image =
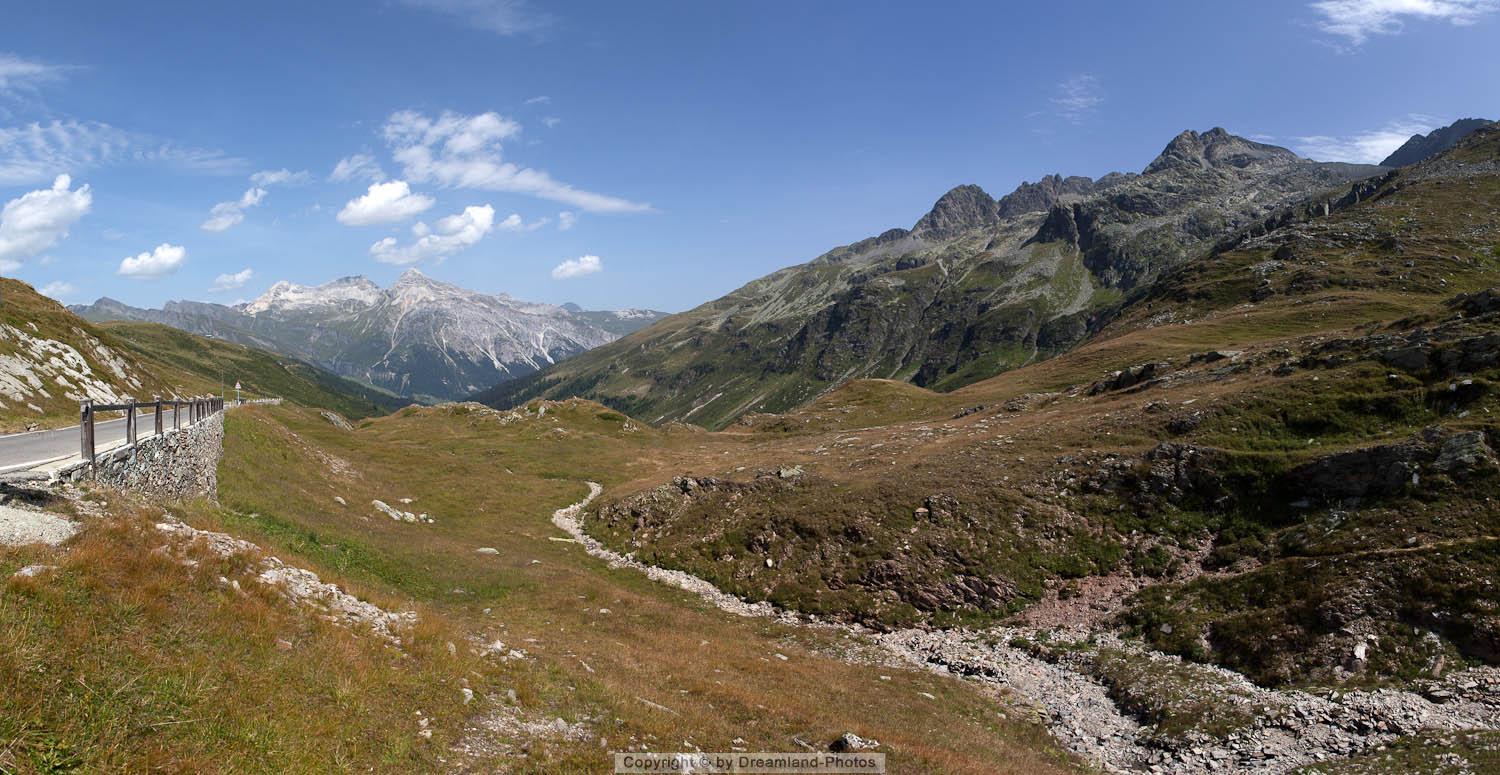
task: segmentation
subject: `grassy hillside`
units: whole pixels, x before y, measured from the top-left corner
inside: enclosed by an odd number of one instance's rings
[[[239,381],[244,397],[278,397],[305,406],[331,409],[354,419],[385,413],[406,405],[408,401],[363,384],[346,379],[301,361],[221,340],[189,334],[178,329],[155,323],[112,322],[100,324],[100,328],[114,335],[137,359],[163,373],[183,374],[183,390],[197,389],[217,393],[223,388],[233,397],[233,385]]]
[[[292,557],[381,595],[409,597],[486,641],[498,638],[523,649],[551,676],[538,695],[554,692],[574,700],[568,719],[584,718],[611,750],[670,745],[715,750],[797,750],[797,738],[821,746],[848,730],[880,740],[901,772],[1061,772],[1072,768],[1039,728],[1016,713],[997,718],[990,697],[962,683],[918,671],[838,658],[865,647],[830,632],[809,631],[721,613],[691,595],[594,560],[549,522],[551,511],[583,497],[588,479],[612,489],[677,468],[705,453],[700,434],[649,428],[589,401],[535,404],[512,415],[469,404],[406,409],[347,433],[296,409],[255,409],[231,414],[219,489],[225,509],[201,519],[259,541],[283,558]],[[572,771],[609,771],[598,740],[572,747]],[[369,506],[374,498],[434,517],[432,525],[395,522]]]
[[[391,647],[365,629],[330,625],[316,609],[294,607],[256,581],[252,558],[218,559],[208,552],[155,549],[168,541],[151,526],[165,517],[163,507],[101,492],[51,509],[107,511],[64,547],[0,550],[0,768],[7,771],[274,770],[609,772],[614,750],[799,750],[824,747],[847,731],[878,740],[899,773],[1059,773],[1079,770],[1028,711],[957,679],[888,663],[857,637],[728,615],[689,594],[595,560],[549,522],[552,510],[581,498],[590,479],[614,488],[633,478],[660,476],[704,455],[701,434],[644,427],[596,404],[570,401],[508,415],[472,405],[406,409],[343,431],[301,406],[249,407],[228,414],[218,502],[169,505],[170,513],[192,525],[248,538],[288,564],[305,567],[388,610],[416,610],[418,624]],[[371,506],[374,499],[430,515],[431,523],[394,521]],[[33,577],[10,578],[29,563],[58,566]]]
[[[90,507],[113,515],[90,519],[86,531],[61,550],[44,547],[0,548],[0,771],[11,773],[185,771],[319,772],[340,771],[434,771],[444,768],[442,755],[463,736],[470,710],[461,703],[460,684],[488,697],[514,687],[529,697],[538,675],[527,667],[482,658],[470,648],[450,653],[446,644],[463,638],[440,617],[426,614],[399,648],[365,632],[332,624],[311,610],[294,606],[254,579],[250,557],[222,558],[200,547],[180,547],[182,558],[164,550],[169,541],[152,527],[165,513],[128,497],[94,494]],[[21,567],[40,564],[53,567],[32,577],[13,576]],[[392,607],[404,601],[376,598]]]

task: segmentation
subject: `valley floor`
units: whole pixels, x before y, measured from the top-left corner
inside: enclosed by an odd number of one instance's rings
[[[1058,772],[1077,768],[1019,698],[908,665],[839,630],[733,616],[627,568],[610,568],[549,521],[549,514],[586,494],[585,480],[656,463],[621,422],[562,411],[560,423],[533,421],[508,444],[492,435],[496,417],[453,408],[413,410],[344,432],[308,409],[257,407],[231,413],[220,479],[221,502],[161,507],[113,493],[34,494],[24,507],[74,513],[84,530],[63,546],[0,549],[5,690],[0,693],[0,765],[9,770],[172,768],[241,770],[610,771],[610,750],[823,750],[846,733],[877,741],[898,772]],[[393,642],[359,621],[326,621],[329,602],[311,609],[288,602],[286,590],[264,582],[268,564],[306,568],[390,612],[414,612],[414,622],[392,621]],[[372,505],[375,499],[433,520],[397,521]],[[691,443],[649,445],[675,458],[694,455]],[[256,545],[217,554],[217,533]],[[530,449],[548,439],[559,441],[554,455]],[[180,521],[206,533],[162,528]]]

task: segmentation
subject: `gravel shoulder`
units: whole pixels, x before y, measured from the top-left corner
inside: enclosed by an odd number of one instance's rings
[[[59,545],[77,533],[80,528],[76,523],[57,515],[45,512],[0,505],[0,544],[11,546],[35,544]]]

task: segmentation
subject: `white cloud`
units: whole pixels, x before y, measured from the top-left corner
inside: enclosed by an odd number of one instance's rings
[[[639,212],[651,210],[649,205],[580,189],[553,179],[546,171],[522,167],[503,159],[502,142],[516,137],[521,131],[520,124],[492,112],[469,116],[446,112],[434,120],[412,110],[392,114],[384,128],[384,135],[407,179],[420,183],[435,183],[443,186],[519,193],[559,202],[590,212]]]
[[[311,181],[311,175],[305,171],[294,172],[287,169],[258,171],[250,176],[252,187],[246,190],[239,200],[218,203],[211,208],[210,217],[199,227],[204,230],[214,232],[222,232],[244,221],[244,211],[261,203],[267,195],[267,188],[276,185],[300,185]]]
[[[1482,16],[1500,8],[1500,3],[1495,0],[1321,0],[1309,6],[1321,17],[1316,24],[1323,32],[1344,38],[1350,46],[1358,47],[1373,35],[1401,34],[1407,20],[1444,21],[1460,26],[1474,24]]]
[[[122,130],[104,123],[55,120],[45,124],[36,123],[15,127],[0,127],[0,185],[37,183],[48,180],[60,172],[110,165],[133,164],[157,165],[190,172],[210,174],[241,174],[247,165],[243,160],[225,155],[218,151],[179,146],[152,136]]]
[[[1432,130],[1437,124],[1437,119],[1428,116],[1412,115],[1403,119],[1390,122],[1384,127],[1341,136],[1314,135],[1295,138],[1294,149],[1306,157],[1322,161],[1335,161],[1370,164],[1378,164],[1415,134],[1424,134]]]
[[[144,252],[132,257],[123,259],[117,271],[118,275],[140,279],[152,279],[172,273],[183,264],[187,257],[187,252],[184,247],[163,243],[148,253]]]
[[[541,218],[535,221],[529,223],[525,222],[519,214],[513,213],[504,219],[498,224],[498,228],[505,231],[516,232],[526,232],[535,231],[545,226],[550,222],[548,218]]]
[[[417,263],[424,260],[438,262],[479,242],[494,226],[494,208],[488,205],[466,207],[463,212],[440,219],[431,227],[421,222],[414,225],[412,230],[417,239],[412,243],[401,247],[393,237],[384,238],[371,246],[370,253],[378,261],[389,264],[402,265]]]
[[[30,90],[43,83],[60,80],[66,68],[26,59],[14,54],[0,52],[0,94],[22,90]]]
[[[399,0],[405,6],[447,14],[472,27],[506,36],[525,34],[537,35],[553,24],[555,20],[551,15],[534,11],[526,0]]]
[[[542,95],[538,95],[524,100],[523,104],[529,106],[543,104],[550,104],[551,100],[550,96]]]
[[[209,290],[216,293],[238,289],[244,286],[252,279],[254,274],[252,268],[247,268],[238,272],[221,274],[217,276]]]
[[[575,259],[565,260],[551,271],[551,276],[557,280],[571,279],[597,273],[603,270],[602,260],[596,255],[585,255]]]
[[[374,157],[368,154],[356,154],[340,160],[329,176],[329,180],[335,182],[343,182],[353,180],[360,180],[372,182],[380,182],[386,178],[386,174]]]
[[[340,223],[352,226],[360,226],[400,221],[414,216],[432,207],[435,201],[431,196],[412,193],[406,181],[397,180],[388,182],[370,184],[367,193],[348,202],[336,217]]]
[[[542,123],[549,128],[553,128],[561,123],[561,119],[553,116],[549,116],[542,119]]]
[[[571,211],[563,211],[558,214],[558,229],[564,231],[569,230],[575,226],[577,221],[577,214]]]
[[[92,203],[92,193],[89,185],[84,184],[75,190],[71,188],[71,177],[65,174],[56,177],[51,188],[27,193],[6,203],[0,214],[0,271],[12,271],[20,266],[21,261],[40,254],[67,236],[70,227],[90,211]]]
[[[284,168],[277,170],[265,170],[254,173],[251,177],[251,182],[257,186],[266,187],[277,185],[302,185],[311,181],[311,175],[306,171],[293,171]]]
[[[212,232],[222,232],[244,220],[244,211],[261,203],[266,195],[267,191],[259,186],[254,186],[245,191],[239,200],[218,203],[211,208],[210,217],[199,227],[204,230]]]
[[[70,283],[66,281],[53,281],[40,288],[39,292],[43,295],[58,301],[62,301],[76,292],[76,288]]]
[[[1072,123],[1080,123],[1091,114],[1104,102],[1104,95],[1098,77],[1088,74],[1080,74],[1069,78],[1058,85],[1056,93],[1051,99],[1054,111],[1061,118]]]

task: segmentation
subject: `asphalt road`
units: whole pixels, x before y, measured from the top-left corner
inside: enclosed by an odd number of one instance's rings
[[[76,426],[0,436],[0,472],[23,470],[57,460],[80,456],[80,429]],[[126,438],[126,418],[95,422],[95,450],[100,451]],[[137,437],[143,439],[154,435],[154,414],[142,413],[137,416]],[[166,427],[170,427],[172,413],[165,412],[163,418]]]

